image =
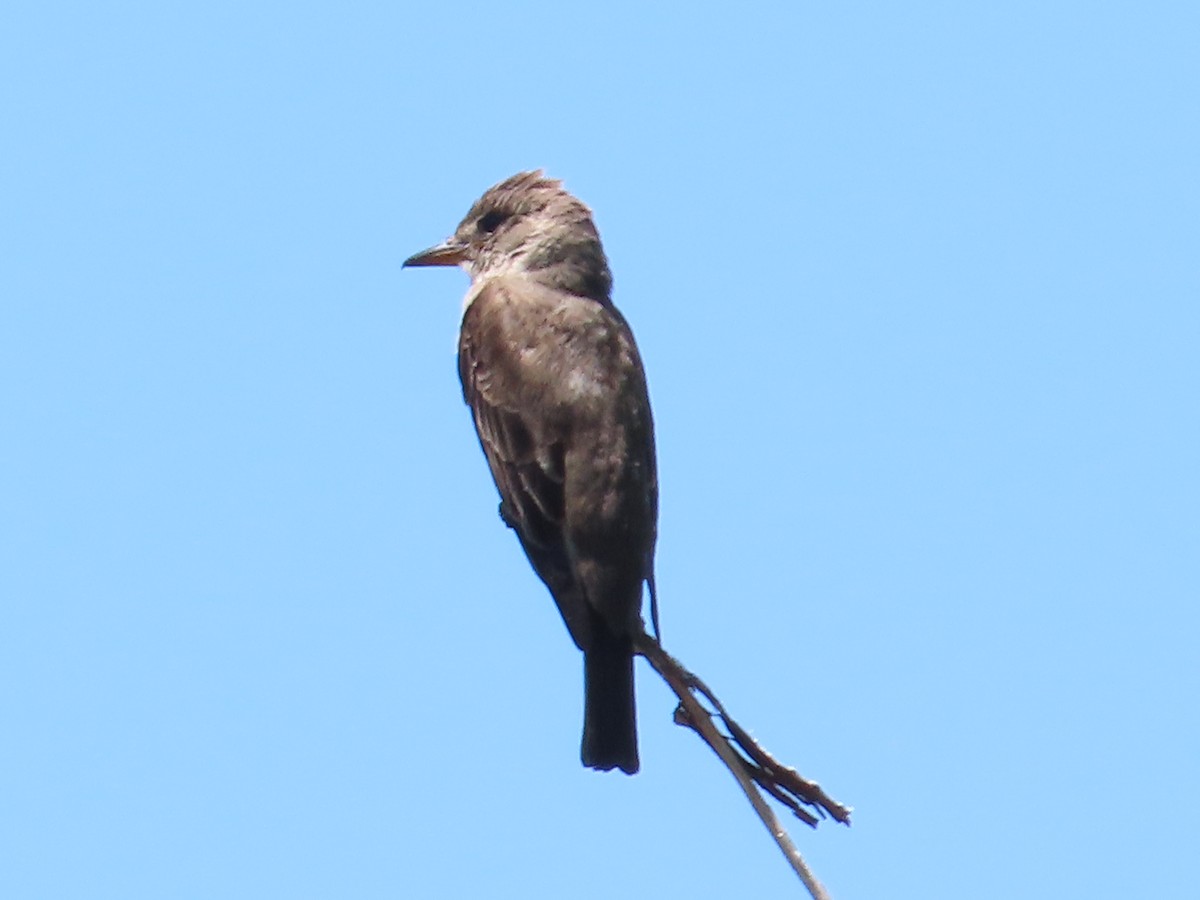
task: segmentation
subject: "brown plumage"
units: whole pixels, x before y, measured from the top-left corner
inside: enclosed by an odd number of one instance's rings
[[[585,662],[585,717],[581,756],[585,766],[638,771],[632,637],[643,628],[640,615],[643,582],[653,591],[653,556],[656,533],[657,489],[652,420],[644,372],[630,328],[610,300],[611,276],[589,209],[541,172],[526,172],[492,187],[475,203],[450,239],[407,260],[405,265],[462,265],[471,276],[459,342],[459,369],[465,398],[501,498],[501,516],[517,533],[530,563],[549,589]]]

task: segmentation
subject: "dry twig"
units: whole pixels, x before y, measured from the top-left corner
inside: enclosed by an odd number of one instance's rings
[[[679,699],[674,721],[695,731],[721,759],[739,783],[751,804],[798,876],[815,900],[828,900],[828,894],[809,869],[796,847],[759,790],[766,791],[806,824],[815,827],[821,817],[829,816],[848,826],[851,809],[829,797],[817,783],[804,779],[794,770],[779,763],[732,718],[707,685],[664,650],[652,636],[643,633],[635,639],[635,648],[665,680]],[[718,718],[730,734],[722,734],[715,724]],[[701,698],[713,708],[707,709]],[[815,809],[815,815],[804,806]]]

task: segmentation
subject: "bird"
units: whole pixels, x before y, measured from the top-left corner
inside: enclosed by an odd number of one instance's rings
[[[500,517],[516,534],[532,568],[547,587],[584,662],[584,720],[580,756],[584,767],[635,774],[639,768],[634,680],[634,639],[646,633],[640,610],[646,586],[657,636],[654,554],[657,535],[658,489],[653,420],[643,364],[631,328],[611,300],[612,276],[590,208],[539,170],[519,173],[489,188],[471,207],[449,239],[407,258],[404,267],[460,266],[470,275],[458,342],[458,366],[464,398],[500,497]]]

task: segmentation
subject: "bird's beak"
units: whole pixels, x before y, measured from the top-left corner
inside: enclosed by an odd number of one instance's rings
[[[402,267],[449,266],[457,265],[464,260],[468,249],[466,245],[452,237],[439,244],[417,253],[405,260]]]

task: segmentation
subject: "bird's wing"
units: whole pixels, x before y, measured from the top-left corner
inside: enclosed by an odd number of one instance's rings
[[[476,431],[501,498],[501,516],[516,531],[533,568],[549,588],[576,644],[583,650],[590,642],[592,614],[574,576],[564,533],[564,445],[548,435],[548,428],[534,418],[540,411],[516,400],[510,385],[505,385],[504,372],[512,372],[511,347],[482,330],[480,311],[489,303],[489,292],[504,289],[490,284],[482,289],[465,312],[459,346],[459,365],[464,397],[473,414]]]

